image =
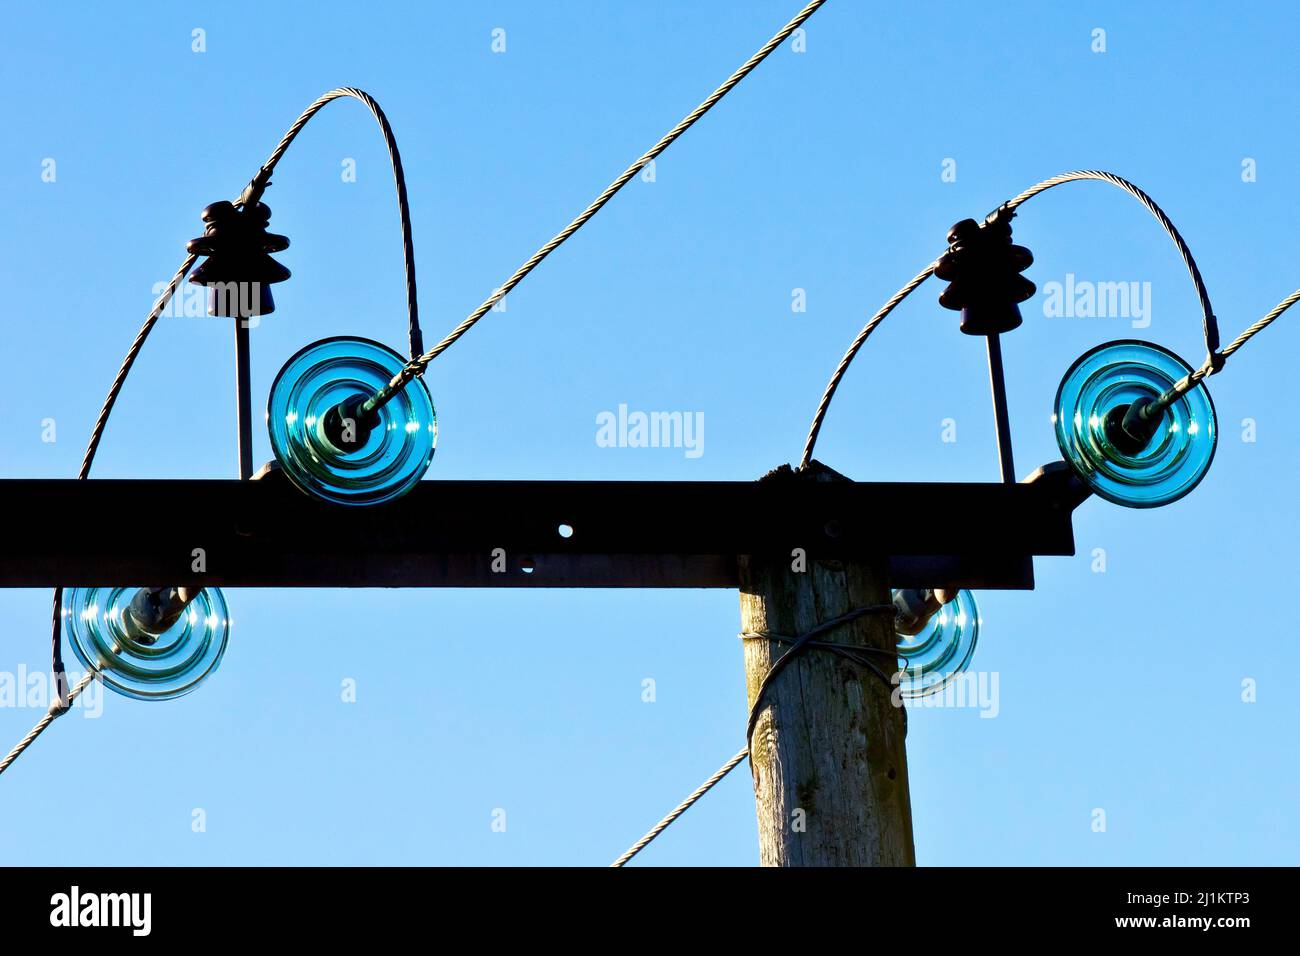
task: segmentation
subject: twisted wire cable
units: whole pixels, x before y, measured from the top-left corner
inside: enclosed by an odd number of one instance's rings
[[[154,326],[182,281],[197,260],[197,255],[189,253],[157,300],[132,342],[120,367],[111,384],[96,420],[77,476],[79,480],[87,479],[109,418],[128,375]],[[63,588],[54,589],[52,619],[52,668],[59,698],[63,698],[66,691],[66,679],[61,644],[61,607]]]
[[[1283,314],[1300,299],[1300,290],[1296,290],[1266,314],[1236,337],[1228,346],[1217,354],[1220,360],[1218,367],[1214,367],[1208,362],[1187,375],[1152,402],[1149,408],[1155,410],[1166,408],[1181,396],[1189,391],[1205,378],[1221,369],[1224,361],[1238,350],[1247,342]]]
[[[78,474],[79,479],[87,478],[110,415],[126,379],[155,324],[167,306],[180,284],[198,259],[198,255],[188,254],[159,297],[133,340],[121,365],[111,384],[110,388],[96,420]]]
[[[1194,284],[1203,314],[1203,328],[1208,356],[1215,356],[1219,348],[1219,330],[1207,290],[1198,267],[1188,246],[1170,219],[1148,194],[1131,182],[1111,172],[1100,170],[1074,170],[1046,179],[1030,187],[999,208],[1013,212],[1023,203],[1045,191],[1068,182],[1091,180],[1108,183],[1125,191],[1140,201],[1157,220],[1174,242]]]
[[[1300,288],[1284,299],[1268,313],[1241,333],[1227,346],[1220,353],[1225,359],[1233,354],[1255,335],[1264,329],[1300,300]]]
[[[752,738],[756,723],[764,705],[764,696],[774,680],[799,653],[809,647],[820,647],[843,655],[868,668],[889,685],[890,679],[872,661],[854,652],[872,651],[876,649],[816,641],[816,638],[844,624],[871,613],[896,613],[895,605],[891,603],[859,607],[822,623],[797,638],[786,638],[775,635],[746,633],[741,638],[765,638],[791,645],[769,668],[756,691],[753,704],[750,709],[746,735],[748,741]],[[611,864],[611,868],[621,868],[744,760],[749,754],[748,742],[746,747],[737,753],[631,847]]]
[[[497,289],[436,345],[414,359],[395,376],[370,407],[377,407],[417,376],[422,375],[429,364],[464,335],[548,256],[572,236],[639,172],[701,118],[824,4],[827,0],[812,0],[712,93],[647,151],[630,165],[563,229],[535,252]]]
[[[65,697],[61,692],[57,694],[48,711],[37,723],[0,762],[0,775],[4,772],[44,731],[56,718],[67,711],[90,683],[98,676],[93,670],[85,675]]]
[[[833,397],[848,368],[870,335],[899,304],[932,275],[936,263],[932,263],[897,292],[870,319],[855,338],[837,366],[820,400],[806,439],[799,466],[802,470],[810,465],[816,442]]]
[[[611,864],[610,868],[621,868],[736,767],[748,756],[749,751],[747,746],[731,758],[720,768],[630,848]]]
[[[396,140],[386,116],[377,102],[366,92],[357,88],[343,87],[327,92],[311,103],[292,124],[248,186],[238,201],[246,204],[255,203],[269,184],[271,175],[290,145],[313,116],[326,105],[334,100],[345,97],[357,99],[367,107],[379,124],[390,158],[396,189],[402,236],[408,315],[409,350],[413,360],[423,349],[423,339],[419,322],[417,290],[411,221],[406,183],[401,159]]]

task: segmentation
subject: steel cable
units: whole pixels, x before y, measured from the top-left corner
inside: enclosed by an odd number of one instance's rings
[[[384,389],[367,404],[367,410],[382,404],[414,378],[421,375],[432,361],[464,335],[548,256],[572,236],[641,170],[691,127],[824,4],[827,0],[812,0],[711,94],[639,158],[630,165],[563,229],[538,249],[498,288],[437,344],[413,360],[396,375]]]
[[[611,864],[611,868],[621,868],[683,814],[746,758],[750,750],[748,743],[752,738],[757,721],[763,709],[765,695],[777,676],[804,650],[811,647],[822,648],[841,655],[870,670],[889,685],[890,680],[864,653],[873,652],[895,655],[875,648],[816,641],[817,637],[865,615],[875,613],[896,613],[896,606],[892,603],[859,607],[817,625],[798,638],[789,638],[776,635],[746,633],[741,635],[744,639],[761,638],[790,644],[789,648],[769,667],[755,693],[754,702],[750,709],[746,735],[748,745],[730,759],[640,839]]]
[[[1188,245],[1170,219],[1153,199],[1135,184],[1111,172],[1100,170],[1076,170],[1057,175],[1033,185],[1000,207],[1013,212],[1026,201],[1050,189],[1068,182],[1091,180],[1109,183],[1125,191],[1141,202],[1163,227],[1175,244],[1193,282],[1203,314],[1203,329],[1208,355],[1217,354],[1219,346],[1219,332],[1216,318],[1202,276]]]
[[[1300,290],[1296,290],[1266,314],[1241,333],[1226,347],[1218,355],[1220,362],[1217,369],[1208,362],[1186,376],[1151,403],[1151,408],[1165,408],[1179,397],[1189,391],[1205,378],[1221,369],[1224,361],[1258,333],[1269,326],[1274,321],[1300,300]]]
[[[1241,333],[1227,346],[1222,350],[1221,354],[1225,359],[1233,354],[1254,336],[1267,327],[1274,321],[1300,300],[1300,288],[1284,299],[1268,313]]]
[[[658,836],[670,825],[745,759],[749,752],[747,747],[737,753],[630,848],[610,865],[611,868],[621,868]]]
[[[356,88],[345,87],[335,89],[323,94],[306,108],[289,128],[266,162],[261,167],[237,202],[257,202],[270,182],[270,176],[290,145],[313,116],[328,103],[343,97],[356,98],[368,108],[380,126],[389,155],[396,188],[402,235],[405,278],[407,298],[409,350],[413,360],[423,349],[423,340],[419,320],[417,286],[408,195],[402,163],[396,140],[386,116],[375,99],[364,91]]]
[[[85,675],[65,697],[61,692],[55,693],[55,699],[47,712],[37,723],[0,762],[0,775],[4,772],[44,731],[56,718],[67,711],[90,683],[99,675],[92,671]]]
[[[198,256],[190,254],[185,259],[157,300],[132,342],[115,376],[97,417],[77,476],[79,480],[87,479],[109,418],[128,375],[154,326],[182,281],[197,260]],[[61,608],[63,587],[54,589],[52,616],[52,663],[57,695],[62,700],[66,691],[66,680],[61,644]]]
[[[816,442],[831,402],[841,381],[855,357],[873,331],[879,326],[890,313],[932,274],[936,263],[932,263],[897,292],[875,313],[858,334],[838,364],[822,396],[810,427],[800,461],[800,469],[810,466]]]

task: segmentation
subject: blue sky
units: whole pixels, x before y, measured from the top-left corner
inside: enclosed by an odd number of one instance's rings
[[[654,183],[637,180],[428,372],[441,430],[430,478],[749,479],[797,456],[826,377],[866,317],[941,250],[947,228],[1062,170],[1099,166],[1133,179],[1165,207],[1197,255],[1228,339],[1297,286],[1294,10],[1283,4],[870,4],[833,0],[808,23],[805,53],[782,48],[658,161]],[[7,477],[71,477],[120,358],[211,201],[236,195],[305,104],[335,85],[362,86],[382,103],[397,134],[408,176],[426,338],[434,342],[795,12],[788,1],[661,3],[265,4],[7,5],[0,40],[2,225],[0,255],[10,379],[0,397],[0,473]],[[231,591],[235,629],[221,671],[190,697],[156,705],[111,697],[98,718],[65,717],[0,782],[0,861],[29,864],[297,863],[606,864],[743,744],[745,705],[736,594],[725,591]],[[1300,330],[1289,316],[1237,355],[1211,384],[1222,434],[1214,468],[1189,498],[1147,513],[1090,500],[1076,514],[1077,557],[1038,560],[1036,592],[980,592],[984,631],[972,667],[999,676],[998,717],[963,708],[913,711],[908,744],[918,863],[927,864],[1283,864],[1297,861],[1296,626],[1286,613],[1300,550],[1293,486],[1300,426],[1287,390]],[[405,348],[405,313],[397,216],[382,138],[360,103],[330,104],[291,147],[267,196],[294,278],[274,291],[280,309],[253,333],[254,396],[259,408],[281,363],[309,340],[350,332]],[[1058,188],[1024,206],[1015,235],[1035,252],[1034,282],[1135,282],[1149,291],[1149,318],[1046,316],[1041,293],[1004,344],[1019,472],[1058,458],[1049,413],[1059,379],[1077,355],[1108,338],[1148,337],[1200,363],[1198,303],[1173,247],[1148,213],[1117,189],[1090,182]],[[997,480],[982,342],[962,335],[928,283],[879,330],[845,380],[821,437],[817,457],[857,480]],[[161,321],[122,395],[95,466],[96,477],[234,477],[232,336],[226,320],[176,317]],[[748,771],[742,767],[657,841],[637,863],[752,865],[758,858]],[[598,447],[596,416],[620,406],[704,414],[705,451]],[[48,591],[0,589],[0,672],[48,666]],[[18,740],[42,711],[0,707],[0,740]],[[129,516],[106,514],[95,533],[125,534]]]

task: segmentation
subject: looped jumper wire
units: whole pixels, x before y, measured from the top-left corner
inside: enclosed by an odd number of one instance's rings
[[[1147,193],[1131,182],[1111,172],[1099,170],[1076,170],[1060,174],[1035,184],[1000,206],[986,217],[985,225],[1001,222],[1015,214],[1016,210],[1030,199],[1052,188],[1069,182],[1093,180],[1108,183],[1129,193],[1148,209],[1173,241],[1189,273],[1202,310],[1202,323],[1207,356],[1202,366],[1175,385],[1153,402],[1153,410],[1166,407],[1197,385],[1201,380],[1222,370],[1226,359],[1300,300],[1300,290],[1294,292],[1263,317],[1245,330],[1226,348],[1219,350],[1219,327],[1204,281],[1189,247],[1168,216]],[[836,367],[815,411],[800,460],[800,468],[806,468],[810,464],[823,423],[834,395],[848,368],[868,338],[893,310],[932,275],[938,263],[937,258],[892,296],[868,321],[854,339]]]

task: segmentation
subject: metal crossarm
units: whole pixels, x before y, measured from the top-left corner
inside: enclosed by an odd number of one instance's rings
[[[400,501],[365,509],[324,504],[299,492],[278,471],[261,480],[2,480],[0,491],[11,505],[0,533],[0,587],[136,585],[290,587],[577,587],[736,588],[738,556],[789,554],[799,547],[811,558],[888,558],[893,587],[936,586],[1031,589],[1033,555],[1068,555],[1074,552],[1070,515],[1077,500],[1073,486],[1056,471],[1019,484],[756,481],[664,482],[630,481],[424,481]]]

